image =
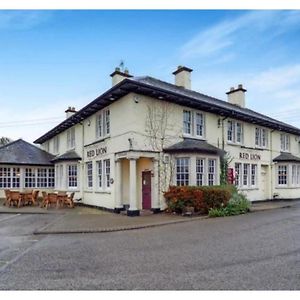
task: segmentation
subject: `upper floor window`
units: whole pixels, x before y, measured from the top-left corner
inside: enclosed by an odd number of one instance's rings
[[[191,135],[199,137],[204,137],[204,116],[203,114],[199,112],[195,112],[184,110],[183,113],[183,133],[189,135]]]
[[[191,134],[191,129],[192,125],[191,118],[191,111],[188,111],[184,110],[183,113],[183,132],[186,134]]]
[[[111,110],[107,109],[102,111],[97,115],[96,122],[96,131],[97,137],[104,137],[109,135],[110,133],[110,111]]]
[[[53,147],[54,153],[58,153],[59,151],[59,136],[55,136],[53,142]]]
[[[282,134],[280,135],[281,149],[283,151],[289,151],[290,149],[290,136],[287,134]]]
[[[75,148],[75,127],[70,127],[72,128],[68,129],[67,134],[67,147],[68,149],[72,149]]]
[[[228,141],[233,143],[237,143],[241,144],[243,141],[243,128],[242,123],[238,122],[239,121],[228,120],[227,125],[227,139]]]
[[[262,128],[256,127],[255,130],[255,145],[259,147],[264,147],[264,148],[268,146],[268,139],[267,130]]]

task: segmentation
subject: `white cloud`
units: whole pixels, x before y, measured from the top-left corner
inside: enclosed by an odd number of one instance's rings
[[[79,98],[72,98],[71,102],[68,100],[42,104],[37,107],[27,107],[25,111],[12,106],[4,108],[0,110],[0,137],[5,136],[14,139],[22,138],[28,142],[32,142],[53,128],[66,118],[64,112],[68,106],[74,106],[78,110],[80,109],[96,98],[99,94],[92,94]],[[5,106],[0,103],[1,107]]]
[[[240,44],[247,43],[251,44],[253,47],[253,38],[249,39],[249,32],[253,37],[253,32],[264,32],[268,31],[268,34],[264,35],[265,42],[284,32],[288,29],[295,25],[299,25],[300,21],[300,11],[253,11],[229,20],[222,21],[212,26],[200,31],[197,35],[192,38],[183,45],[180,51],[182,58],[208,57],[214,55],[225,55],[226,51],[234,51]]]
[[[224,100],[227,98],[226,93],[231,86],[236,86],[241,82],[247,90],[246,97],[246,107],[300,128],[300,64],[294,65],[286,65],[268,69],[260,72],[245,72],[241,73],[233,72],[221,72],[217,74],[213,73],[206,73],[193,79],[193,89],[218,98]]]
[[[20,10],[3,10],[1,11],[0,12],[0,29],[8,29],[23,30],[32,28],[44,22],[48,21],[52,14],[51,12],[47,11],[42,11]]]

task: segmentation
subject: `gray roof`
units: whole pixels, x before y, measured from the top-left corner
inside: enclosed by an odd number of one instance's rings
[[[55,157],[53,155],[21,139],[16,140],[10,143],[0,147],[0,164],[28,165],[52,166],[51,160]]]
[[[71,161],[75,160],[77,161],[83,159],[73,150],[69,150],[71,151],[68,151],[61,155],[57,156],[53,159],[52,158],[52,162],[65,161]]]
[[[169,147],[164,149],[164,152],[174,153],[175,152],[193,152],[209,154],[221,155],[225,153],[226,152],[208,143],[204,140],[192,139],[188,138],[184,138],[184,140]]]
[[[290,153],[287,153],[283,152],[278,156],[273,159],[274,162],[299,162],[300,164],[300,157],[295,156]]]
[[[42,143],[85,119],[131,92],[152,97],[185,106],[221,115],[222,116],[242,120],[248,122],[298,135],[300,135],[300,129],[291,125],[285,123],[256,112],[247,108],[243,108],[201,93],[183,88],[148,76],[138,77],[126,78],[111,88],[88,104],[76,113],[34,141],[34,143]]]

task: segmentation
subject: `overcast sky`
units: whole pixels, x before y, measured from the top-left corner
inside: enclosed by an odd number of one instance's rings
[[[112,86],[109,75],[122,60],[133,76],[149,75],[173,83],[174,79],[172,73],[179,64],[193,68],[191,88],[226,101],[226,93],[230,87],[242,83],[248,91],[246,95],[246,106],[250,108],[296,126],[300,127],[300,10],[268,11],[221,11],[194,10],[189,11],[14,11],[0,11],[0,136],[6,136],[14,139],[21,138],[31,142],[49,130],[65,118],[64,110],[70,105],[80,109]]]

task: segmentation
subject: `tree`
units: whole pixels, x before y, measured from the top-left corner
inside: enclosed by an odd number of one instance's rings
[[[171,184],[175,168],[174,162],[170,159],[168,163],[165,162],[163,152],[164,148],[172,144],[177,141],[181,131],[176,132],[177,124],[171,116],[175,114],[174,109],[174,105],[171,103],[163,101],[151,101],[147,106],[146,126],[147,140],[149,144],[153,151],[159,152],[158,165],[159,170],[158,175],[158,190],[160,194],[168,189],[170,184]]]
[[[11,139],[7,137],[0,137],[0,146],[3,146],[13,141],[11,140],[13,139]]]

